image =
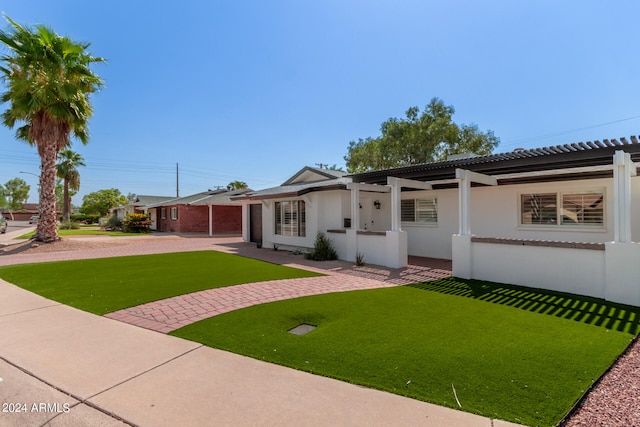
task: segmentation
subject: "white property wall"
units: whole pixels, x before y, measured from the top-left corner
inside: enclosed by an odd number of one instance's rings
[[[604,243],[599,250],[474,242],[471,236],[454,235],[452,239],[454,248],[453,275],[465,279],[474,279],[526,286],[589,296],[629,305],[640,306],[640,243]]]
[[[513,284],[602,298],[604,297],[605,269],[604,250],[595,250],[501,244],[472,243],[471,253],[473,278],[501,283]]]

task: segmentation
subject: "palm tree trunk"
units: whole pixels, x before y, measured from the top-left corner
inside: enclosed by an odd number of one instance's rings
[[[64,204],[63,209],[63,221],[66,222],[70,222],[70,209],[71,201],[69,195],[69,183],[67,178],[65,176],[64,180],[64,184],[63,203]]]
[[[53,242],[59,240],[57,226],[57,216],[55,190],[56,166],[57,152],[55,144],[42,144],[39,147],[39,152],[41,159],[40,192],[40,204],[39,208],[40,218],[38,222],[35,240],[47,243]]]

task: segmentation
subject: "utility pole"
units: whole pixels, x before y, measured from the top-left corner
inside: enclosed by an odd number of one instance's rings
[[[179,167],[177,162],[176,165],[176,198],[179,198]]]
[[[328,167],[328,164],[319,163],[315,163],[315,165],[319,167],[321,169]]]

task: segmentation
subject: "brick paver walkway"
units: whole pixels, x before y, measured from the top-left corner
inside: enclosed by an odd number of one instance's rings
[[[322,273],[327,276],[259,282],[206,290],[149,303],[107,314],[106,317],[163,333],[168,332],[209,317],[258,304],[319,294],[389,287],[444,278],[451,275],[451,261],[410,257],[410,266],[400,269],[391,269],[378,266],[355,266],[352,262],[338,261],[318,262],[306,260],[300,255],[294,255],[289,252],[255,248],[254,244],[245,243],[238,237],[222,237],[216,238],[157,235],[131,241],[126,245],[115,244],[89,250],[23,254],[18,254],[0,257],[0,266],[12,264],[162,253],[201,250],[215,250]]]
[[[258,282],[231,286],[207,290],[179,296],[142,305],[107,314],[106,317],[160,332],[167,333],[179,328],[210,317],[253,305],[301,297],[328,293],[396,286],[397,284],[341,274],[334,274],[327,276]]]

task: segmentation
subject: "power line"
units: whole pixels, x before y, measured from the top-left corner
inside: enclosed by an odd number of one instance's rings
[[[507,146],[519,145],[519,144],[541,140],[564,135],[572,133],[596,128],[610,125],[640,118],[640,115],[630,117],[626,118],[602,123],[568,130],[561,131],[554,133],[547,134],[534,137],[530,137],[511,141],[505,144],[501,144],[502,147]]]

